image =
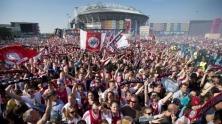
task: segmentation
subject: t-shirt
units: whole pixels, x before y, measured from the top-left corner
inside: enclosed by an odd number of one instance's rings
[[[57,91],[57,94],[59,97],[63,102],[63,103],[67,103],[68,101],[68,95],[71,93],[71,89],[69,87],[65,87],[67,88],[62,91]]]
[[[34,99],[29,98],[31,97],[25,96],[21,96],[22,101],[30,108],[34,108],[35,107],[34,104]]]
[[[131,108],[131,107],[127,105],[123,107],[120,109],[120,110],[124,116],[129,116],[135,119],[137,116],[137,111],[136,110]]]
[[[143,116],[139,117],[139,123],[142,124],[146,124],[150,122],[148,121],[151,121],[155,118],[152,116]]]
[[[57,100],[57,101],[53,103],[52,109],[50,115],[50,120],[56,122],[63,120],[62,119],[62,114],[61,114],[63,106],[64,106],[64,104],[61,100]]]
[[[104,117],[108,122],[110,124],[116,124],[116,120],[117,122],[120,118],[121,120],[122,115],[123,116],[120,112],[118,114],[114,115],[113,115],[111,111],[108,111],[102,114],[103,115],[103,119]]]
[[[77,124],[77,121],[78,123],[81,119],[81,117],[79,116],[72,119],[73,120],[68,120],[68,124]]]
[[[89,110],[85,112],[82,118],[82,120],[85,120],[87,124],[95,124],[99,123],[99,121],[102,121],[100,120],[105,119],[103,114],[100,112],[100,114],[97,118],[93,117],[91,110]],[[95,123],[96,121],[97,123]]]

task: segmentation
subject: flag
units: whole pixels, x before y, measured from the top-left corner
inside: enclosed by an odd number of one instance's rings
[[[110,32],[106,33],[106,38],[108,42],[111,42],[114,37],[114,33],[113,32]]]
[[[110,52],[115,53],[113,52],[118,52],[118,49],[128,47],[129,45],[128,41],[125,35],[126,34],[124,34],[121,32],[119,32],[112,40],[107,46],[107,48]]]
[[[120,35],[123,31],[120,31],[117,35],[116,34],[114,38],[112,38],[112,39],[108,44],[107,42],[106,50],[109,52],[113,53],[117,52],[117,48],[115,44],[116,44],[117,40],[116,40]]]
[[[24,62],[37,55],[38,54],[37,51],[30,49],[24,47],[20,45],[9,45],[11,46],[7,46],[0,49],[0,61],[3,61],[9,64],[19,64]]]
[[[80,31],[80,48],[91,52],[97,52],[101,50],[103,43],[105,39],[105,33],[95,32],[89,32],[81,30]]]
[[[107,47],[108,45],[108,43],[109,45],[112,40],[114,36],[114,33],[112,32],[106,32],[105,35],[104,43],[102,45],[103,48],[104,46]]]
[[[127,39],[125,35],[124,34],[120,34],[120,38],[118,40],[116,44],[116,46],[118,49],[121,48],[125,48],[129,46],[129,44]]]
[[[125,19],[124,27],[125,31],[125,33],[130,33],[131,31],[131,19]]]
[[[63,31],[63,37],[62,38],[64,39],[65,43],[68,43],[66,31]]]

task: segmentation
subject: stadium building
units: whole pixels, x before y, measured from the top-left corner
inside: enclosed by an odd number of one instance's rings
[[[39,25],[38,23],[30,22],[12,22],[9,24],[0,24],[0,27],[4,27],[8,29],[13,32],[14,36],[17,37],[27,37],[38,36],[40,34]]]
[[[83,28],[87,30],[95,30],[104,32],[107,31],[113,31],[117,32],[120,30],[130,30],[127,32],[134,34],[138,34],[140,26],[148,25],[148,21],[149,17],[141,12],[132,7],[122,6],[123,5],[109,4],[94,4],[92,5],[84,6],[76,8],[76,14],[74,19],[72,19],[71,23],[71,27],[74,28]],[[128,28],[130,29],[125,29]]]

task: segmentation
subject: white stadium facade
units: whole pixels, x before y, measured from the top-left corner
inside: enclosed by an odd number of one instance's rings
[[[71,27],[74,28],[83,28],[87,30],[104,31],[112,31],[117,32],[120,30],[125,30],[126,20],[130,20],[130,33],[137,34],[139,33],[139,30],[140,26],[144,26],[148,24],[149,17],[138,10],[132,7],[122,6],[123,5],[109,4],[104,4],[101,3],[97,4],[93,4],[86,6],[79,7],[75,9],[76,13],[74,19],[72,19],[71,23]]]

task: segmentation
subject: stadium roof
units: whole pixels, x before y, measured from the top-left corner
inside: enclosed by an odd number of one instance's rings
[[[78,11],[78,15],[87,14],[101,12],[121,12],[126,13],[137,14],[144,15],[143,13],[138,10],[134,9],[136,8],[124,6],[117,4],[108,4],[96,3],[98,4],[93,4],[86,6],[79,7],[77,11]]]

